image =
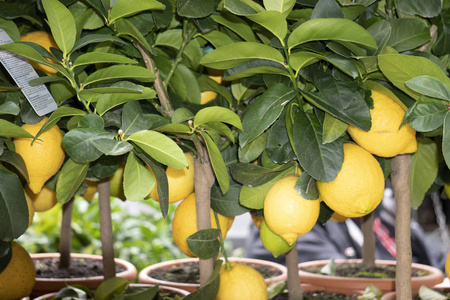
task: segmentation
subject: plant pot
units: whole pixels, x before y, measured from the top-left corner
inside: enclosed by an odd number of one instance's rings
[[[355,290],[364,291],[367,285],[371,284],[379,288],[383,294],[395,290],[395,278],[354,278],[338,276],[323,275],[304,271],[303,269],[305,268],[317,266],[323,266],[330,262],[328,260],[320,260],[316,261],[306,262],[299,264],[299,272],[301,283],[307,283],[326,288],[328,290],[336,292],[344,292],[348,290]],[[418,292],[419,287],[423,285],[428,287],[432,287],[442,282],[444,277],[442,272],[437,268],[422,264],[412,263],[412,269],[429,273],[429,275],[413,277],[411,278],[411,282],[413,293]],[[351,260],[339,259],[341,260],[335,260],[335,264],[356,263],[362,263],[361,259]],[[382,264],[395,266],[396,262],[387,260],[376,260],[376,264]]]
[[[36,282],[31,295],[31,298],[36,297],[51,292],[57,291],[68,285],[78,284],[83,285],[89,288],[95,289],[104,279],[103,274],[102,276],[98,276],[74,278],[36,278]],[[131,282],[136,280],[137,275],[137,271],[134,265],[122,259],[115,258],[116,265],[122,266],[125,270],[116,274],[116,276],[125,278]],[[31,254],[32,259],[36,260],[48,258],[59,258],[60,254],[58,253],[40,253],[36,254]],[[98,260],[102,261],[102,256],[98,255],[82,254],[72,253],[71,258],[82,258]]]
[[[381,300],[396,300],[396,293],[394,290],[383,295],[380,299]],[[446,294],[450,292],[450,287],[441,287],[435,286],[434,289],[435,290],[440,292]],[[413,296],[417,296],[418,292],[417,293],[413,293]]]
[[[306,284],[302,283],[301,286],[304,293],[307,292],[329,292],[323,287],[316,286],[311,284]],[[351,291],[349,290],[344,293],[340,293],[338,294],[351,295],[358,296],[363,295],[364,291]],[[286,294],[282,294],[284,295],[277,295],[273,298],[270,299],[274,300],[288,300],[288,295]],[[330,298],[333,296],[337,296],[338,295],[333,295],[331,291],[329,294],[324,295],[320,295],[327,299],[336,299],[334,298]],[[315,295],[315,299],[319,299],[319,295]],[[338,298],[341,299],[343,298]]]
[[[149,266],[145,268],[139,273],[138,278],[139,283],[160,284],[160,285],[176,287],[191,292],[193,292],[201,286],[197,283],[182,283],[178,282],[161,280],[153,277],[150,275],[152,271],[159,269],[167,269],[168,273],[172,267],[180,265],[186,263],[198,263],[199,259],[197,258],[188,258],[182,259],[168,261],[159,263]],[[269,278],[265,279],[267,285],[278,282],[283,281],[287,279],[287,268],[280,264],[268,261],[256,259],[244,258],[233,258],[229,258],[230,261],[235,261],[243,263],[253,264],[257,264],[272,268],[279,271],[282,274]]]
[[[188,291],[172,287],[163,286],[159,286],[159,289],[162,290],[175,293],[178,295],[183,297],[189,294],[189,292]],[[49,299],[52,297],[56,296],[57,292],[51,292],[33,299],[34,300],[42,300]],[[128,286],[133,287],[150,287],[155,286],[150,284],[145,284],[133,283]],[[25,300],[29,300],[29,297],[28,299]]]

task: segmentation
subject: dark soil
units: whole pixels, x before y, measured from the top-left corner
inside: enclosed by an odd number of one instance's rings
[[[199,283],[199,264],[196,262],[189,262],[176,265],[169,268],[159,269],[151,271],[148,275],[156,279],[167,281],[183,283]],[[265,279],[270,278],[281,275],[281,272],[277,269],[257,264],[248,263],[246,264],[254,268],[259,272],[260,272]]]
[[[303,296],[303,300],[316,299],[316,300],[323,299],[328,299],[349,300],[353,300],[357,299],[358,295],[348,295],[342,294],[323,291],[316,291],[314,292],[310,291],[306,291]],[[288,300],[289,298],[287,293],[285,294],[280,294],[270,299],[273,300]]]
[[[377,265],[373,267],[365,267],[361,264],[355,264],[336,264],[336,272],[335,276],[348,277],[354,277],[377,278],[395,278],[395,266],[389,265]],[[307,272],[320,274],[320,270],[323,266],[315,267],[302,268],[302,270]],[[430,274],[427,272],[419,271],[413,269],[411,273],[412,277],[424,276]]]
[[[34,262],[36,269],[36,278],[75,278],[86,277],[103,276],[103,265],[101,260],[88,259],[80,258],[73,258],[72,256],[70,268],[66,269],[59,269],[59,258],[53,258],[35,259]],[[116,265],[116,273],[120,272],[125,271],[124,267],[120,265]]]

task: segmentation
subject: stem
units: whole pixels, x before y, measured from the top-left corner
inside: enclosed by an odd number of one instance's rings
[[[389,20],[393,19],[393,13],[394,5],[393,0],[386,0],[386,7],[385,5],[387,16],[387,20]]]
[[[216,211],[213,211],[214,215],[218,230],[219,230],[219,238],[223,256],[225,261],[226,266],[225,268],[226,270],[230,270],[231,268],[226,251],[223,237],[219,220],[218,215]]]
[[[300,275],[299,277],[298,266],[299,262],[298,257],[297,248],[293,247],[290,251],[286,253],[286,264],[288,271],[287,277],[287,281],[289,300],[299,300],[303,299],[303,290],[301,286]]]
[[[115,277],[115,270],[114,251],[113,242],[114,240],[112,230],[111,210],[110,201],[110,184],[109,177],[98,182],[99,205],[100,230],[102,247],[103,265],[104,280]]]
[[[60,252],[59,269],[69,269],[71,261],[70,258],[72,242],[72,228],[71,226],[74,198],[71,198],[69,201],[63,204],[62,220],[60,232],[59,250]]]
[[[411,282],[411,266],[412,262],[411,239],[411,231],[410,227],[411,217],[410,188],[410,173],[411,155],[407,154],[402,155],[398,155],[392,158],[391,167],[391,177],[394,193],[396,206],[395,233],[397,249],[396,280],[396,295],[398,300],[408,300],[412,299]]]
[[[361,227],[363,235],[363,241],[364,239],[362,250],[362,262],[365,267],[371,267],[375,266],[375,235],[373,230],[373,226],[374,216],[372,212],[362,217],[362,222]]]

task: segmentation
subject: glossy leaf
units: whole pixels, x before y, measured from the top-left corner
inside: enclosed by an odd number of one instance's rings
[[[99,158],[103,153],[94,145],[94,140],[99,139],[114,139],[114,134],[107,131],[103,129],[95,128],[76,128],[71,130],[63,137],[62,144],[67,154],[75,161],[79,163],[85,163],[93,161]]]
[[[220,152],[220,151],[210,136],[204,132],[200,132],[206,144],[206,146],[214,173],[220,187],[222,194],[226,194],[230,186],[230,182],[227,169],[224,161]]]
[[[238,149],[238,153],[239,161],[242,162],[251,162],[258,158],[264,150],[267,142],[268,132],[262,134],[244,147]]]
[[[12,247],[10,242],[8,241],[4,241],[1,237],[3,235],[0,235],[0,274],[1,273],[4,271],[9,264],[11,260],[12,256]],[[0,223],[1,225],[1,221]]]
[[[246,16],[247,18],[260,25],[268,30],[273,34],[284,44],[284,38],[286,37],[288,29],[286,20],[280,12],[272,11],[265,11],[255,14]]]
[[[236,15],[241,16],[251,15],[254,14],[265,11],[265,10],[262,6],[255,2],[251,0],[225,0],[224,3],[224,7],[229,11]]]
[[[250,210],[242,206],[239,202],[239,197],[241,186],[237,185],[231,185],[227,193],[223,194],[218,186],[214,185],[211,189],[211,208],[218,213],[224,216],[238,216],[244,214]]]
[[[218,0],[177,0],[177,13],[181,16],[189,18],[202,18],[206,17],[210,15],[214,12],[218,5],[220,1]]]
[[[106,42],[108,41],[123,44],[126,42],[115,36],[107,34],[90,34],[84,36],[77,40],[76,41],[73,47],[72,51],[78,50],[81,48],[93,43],[99,43]],[[101,55],[105,54],[107,53],[101,53],[103,54]]]
[[[314,115],[300,111],[295,116],[293,130],[293,134],[294,140],[290,142],[293,143],[296,155],[302,168],[315,179],[324,182],[330,182],[336,177],[341,168],[343,160],[343,148],[342,141],[339,139],[323,145],[323,136],[322,129],[318,121]]]
[[[121,129],[123,130],[124,136],[130,135],[138,131],[143,130],[149,129],[151,125],[151,121],[143,113],[141,107],[138,101],[127,102],[123,107],[122,114],[122,125]]]
[[[438,173],[439,163],[439,153],[438,148],[434,141],[428,138],[424,138],[418,141],[418,150],[413,154],[410,169],[410,182],[411,204],[414,209],[418,209],[424,198],[426,193],[434,181]],[[444,146],[445,142],[445,136],[444,134],[443,151],[445,152]]]
[[[185,300],[204,300],[215,299],[216,296],[219,288],[220,282],[219,272],[222,264],[222,260],[218,260],[215,265],[213,273],[211,275],[204,285],[202,286],[197,290],[182,298]]]
[[[23,177],[28,183],[29,180],[27,170],[25,163],[21,155],[13,151],[3,150],[3,151],[0,155],[0,162],[4,162],[9,164],[13,166]]]
[[[95,139],[97,140],[93,140],[93,142],[94,146],[104,154],[106,155],[113,156],[119,156],[125,154],[129,152],[133,149],[133,146],[129,143],[125,141],[120,141],[109,139]]]
[[[230,110],[225,108],[216,106],[217,107],[207,107],[202,109],[198,111],[194,118],[194,127],[198,127],[204,124],[211,122],[221,122],[229,124],[235,127],[240,130],[242,130],[242,125],[239,116]]]
[[[434,77],[426,75],[422,75],[414,78],[406,82],[405,81],[406,86],[418,93],[429,97],[441,99],[446,101],[450,101],[450,89],[440,81]]]
[[[30,138],[34,138],[34,136],[27,132],[27,131],[16,125],[3,119],[0,119],[0,136],[7,137],[15,137]]]
[[[129,64],[138,64],[138,62],[137,61],[122,55],[115,54],[109,53],[103,53],[99,54],[98,52],[90,52],[79,55],[73,63],[74,68],[76,66],[93,64],[102,63],[108,63]]]
[[[122,277],[114,277],[104,281],[96,288],[95,293],[95,300],[103,300],[112,299],[116,296],[124,292],[128,284],[128,280]]]
[[[367,30],[373,37],[378,45],[378,49],[372,53],[374,54],[372,55],[376,55],[380,54],[381,50],[385,47],[390,38],[392,29],[389,23],[385,20],[381,20],[368,27]]]
[[[155,80],[156,76],[150,71],[145,68],[139,66],[125,65],[114,65],[109,67],[98,70],[91,74],[84,80],[83,85],[86,86],[90,84],[97,83],[104,81],[112,80],[117,79],[131,79],[140,81],[145,82],[151,82]]]
[[[56,43],[61,50],[66,55],[71,51],[75,43],[76,37],[76,28],[75,21],[73,16],[70,12],[60,1],[56,0],[42,0],[42,4],[44,8],[53,37]]]
[[[148,51],[153,54],[153,50],[151,47],[148,43],[146,39],[142,34],[129,20],[125,19],[117,19],[115,23],[118,34],[120,36],[124,35],[132,37],[134,39]]]
[[[41,133],[45,132],[51,129],[61,118],[69,116],[82,116],[86,115],[86,112],[82,110],[76,108],[65,106],[60,106],[52,113],[47,121],[44,125],[41,131]]]
[[[283,111],[285,105],[295,97],[295,91],[291,88],[280,83],[273,85],[252,103],[248,111],[245,115],[242,121],[243,132],[239,135],[240,147],[243,148],[248,143],[252,141],[260,135],[272,124],[276,121]]]
[[[166,136],[158,132],[149,130],[141,130],[130,135],[126,140],[134,143],[137,145],[152,158],[161,163],[176,169],[182,169],[188,166],[184,153],[181,149],[176,143]]]
[[[216,257],[219,253],[220,249],[219,233],[219,229],[203,229],[205,230],[200,230],[195,233],[191,235],[186,239],[189,250],[197,257],[201,259],[208,259]]]
[[[274,162],[278,164],[286,163],[295,159],[295,154],[289,139],[286,123],[284,118],[280,118],[271,126],[268,137],[266,148],[266,152],[269,158]]]
[[[325,114],[323,125],[323,143],[327,143],[332,142],[337,139],[344,135],[348,127],[347,123],[343,122],[329,114]]]
[[[345,17],[343,12],[338,3],[334,0],[319,0],[315,6],[313,10],[311,15],[311,19],[324,18],[343,18]]]
[[[211,17],[214,21],[228,28],[233,31],[238,35],[244,40],[248,42],[256,42],[257,40],[253,31],[251,27],[246,21],[230,13],[223,13],[219,15],[212,14]]]
[[[0,2],[0,17],[7,19],[12,19],[20,17],[25,19],[36,25],[42,26],[42,19],[38,13],[36,3],[31,2],[27,3],[15,2]]]
[[[255,59],[235,67],[227,69],[224,73],[223,79],[229,81],[237,80],[257,75],[266,74],[275,74],[282,75],[287,77],[289,76],[288,69],[283,65],[279,63],[272,61],[260,59]]]
[[[389,22],[391,27],[391,33],[390,38],[386,44],[392,47],[397,51],[401,52],[414,49],[427,42],[431,38],[430,35],[429,28],[421,21],[416,19],[404,18],[399,19],[394,19]]]
[[[99,115],[103,115],[105,113],[109,110],[119,105],[129,101],[147,99],[151,99],[156,97],[156,91],[150,88],[144,88],[144,90],[141,94],[121,93],[107,94],[101,95],[98,99],[96,108]]]
[[[294,186],[297,191],[298,191],[299,195],[305,199],[310,200],[318,200],[319,198],[319,193],[316,185],[316,181],[309,174],[305,172],[303,172],[297,180],[295,186]]]
[[[406,14],[413,15],[417,15],[421,16],[425,18],[429,18],[437,16],[441,11],[441,0],[430,0],[425,2],[420,0],[396,0],[396,8],[402,12]]]
[[[448,112],[448,108],[443,102],[425,97],[421,97],[414,105],[410,107],[405,115],[410,126],[415,130],[421,132],[429,132],[434,130],[438,128],[443,125],[444,119]]]
[[[234,42],[229,36],[222,32],[217,30],[213,30],[209,32],[202,35],[202,37],[212,44],[214,48],[218,48],[222,46],[228,45],[234,43]]]
[[[155,179],[147,168],[139,162],[133,153],[130,153],[128,156],[127,161],[125,165],[123,181],[124,191],[125,196],[127,200],[132,201],[136,201],[141,200],[147,197],[152,190],[155,184]]]
[[[292,10],[296,2],[295,0],[265,0],[263,1],[265,9],[269,11],[277,11],[281,13],[286,18]]]
[[[65,203],[69,201],[75,194],[78,189],[81,185],[86,177],[89,165],[88,163],[78,163],[73,160],[70,157],[64,164],[59,174],[58,179],[56,186],[56,192],[57,198],[59,203]]]
[[[275,178],[282,172],[287,169],[293,170],[293,163],[285,164],[280,166],[275,169],[270,169],[266,168],[250,163],[235,163],[230,166],[231,173],[234,180],[246,186],[252,187],[259,186],[271,181]]]
[[[377,48],[377,44],[371,35],[362,27],[356,23],[350,20],[337,18],[328,18],[326,19],[314,19],[306,21],[294,29],[288,39],[288,47],[290,49],[301,44],[313,41],[326,40],[332,40],[353,43],[361,47],[374,50]]]
[[[114,4],[109,14],[109,22],[112,22],[120,18],[125,18],[146,10],[164,10],[165,6],[159,2],[155,0],[117,0]]]

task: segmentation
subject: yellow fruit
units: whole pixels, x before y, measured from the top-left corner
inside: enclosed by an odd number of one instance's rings
[[[171,167],[167,167],[166,172],[168,182],[169,192],[169,203],[174,203],[180,201],[188,196],[193,193],[194,189],[194,158],[192,153],[188,152],[185,156],[189,166],[188,168],[180,169],[175,169]],[[157,183],[155,178],[155,185],[152,191],[150,192],[149,197],[153,198],[155,201],[159,201],[159,198],[157,190]],[[153,173],[149,167],[147,166],[148,169]]]
[[[31,225],[34,217],[35,211],[34,205],[32,200],[28,194],[28,193],[24,192],[28,208],[29,217],[28,228]]]
[[[383,198],[385,183],[383,172],[377,160],[367,151],[358,145],[347,143],[344,146],[344,159],[341,170],[333,181],[329,182],[323,182],[317,181],[317,187],[322,200],[334,211],[342,216],[351,218],[364,216],[374,210],[379,204]]]
[[[262,221],[264,220],[264,217],[263,216],[259,216],[255,215],[252,214],[251,216],[253,224],[259,229],[260,229]]]
[[[81,195],[84,199],[90,202],[93,198],[95,194],[96,194],[98,190],[96,181],[84,180],[84,181],[88,186],[85,192],[82,194]],[[111,188],[111,185],[110,186]]]
[[[28,252],[24,248],[14,241],[11,242],[12,252],[11,260],[5,269],[0,274],[0,299],[5,300],[10,300],[19,299],[30,295],[35,283],[36,273],[33,261]]]
[[[263,246],[272,253],[275,258],[282,254],[286,253],[293,248],[296,244],[294,243],[290,245],[279,235],[275,233],[268,227],[267,223],[263,220],[261,224],[260,231],[260,236]]]
[[[194,256],[188,247],[186,239],[197,231],[196,202],[195,193],[193,193],[180,202],[180,203],[175,211],[172,223],[172,232],[175,244],[188,256],[193,257]],[[228,217],[218,214],[221,232],[224,239],[233,222],[234,217]],[[210,209],[211,217],[211,222],[212,228],[217,228],[217,224],[212,209]]]
[[[14,143],[16,152],[21,155],[25,162],[30,182],[29,181],[29,186],[33,193],[38,194],[48,179],[49,179],[59,170],[63,163],[65,157],[65,153],[61,143],[63,137],[61,131],[57,125],[54,125],[51,129],[39,135],[37,139],[33,142],[33,138],[15,138],[13,142]],[[35,136],[47,120],[49,118],[45,117],[38,124],[25,124],[21,127],[31,134]]]
[[[290,245],[294,244],[298,236],[303,235],[311,230],[318,218],[320,209],[320,199],[316,200],[307,200],[300,196],[294,186],[299,176],[293,175],[289,175],[275,182],[267,194],[264,203],[264,214],[265,220],[272,231],[284,238]]]
[[[450,278],[450,251],[449,254],[447,256],[445,264],[445,272],[448,278]]]
[[[329,220],[331,221],[340,222],[344,222],[349,218],[344,216],[343,216],[335,212],[334,212],[330,218]]]
[[[122,161],[119,164],[118,169],[116,170],[114,174],[109,177],[110,181],[110,195],[114,197],[116,197],[122,200],[126,200],[126,198],[124,194],[123,181],[123,177],[125,165]]]
[[[33,205],[36,212],[43,212],[48,210],[55,206],[57,203],[56,192],[46,186],[44,186],[41,191],[37,194],[34,194],[27,186],[26,188],[26,192],[33,202]]]
[[[215,81],[220,84],[222,83],[223,72],[222,70],[218,70],[207,68],[207,71],[209,75],[209,77]],[[213,91],[205,91],[201,93],[201,104],[205,104],[213,100],[217,97],[217,93]]]
[[[53,48],[59,49],[54,39],[50,33],[42,31],[34,31],[36,32],[31,32],[21,36],[19,41],[26,42],[32,42],[38,44],[47,49],[51,54],[50,47]],[[50,67],[43,64],[32,61],[29,61],[31,65],[32,65],[34,69],[43,71],[45,73],[50,76],[56,74],[57,72],[56,70]],[[48,58],[47,60],[51,62]]]
[[[217,93],[213,91],[203,91],[205,92],[201,92],[201,99],[200,104],[205,104],[213,100],[217,97]]]
[[[262,275],[252,267],[241,263],[234,262],[230,262],[231,269],[227,271],[226,264],[222,265],[219,273],[220,281],[219,289],[215,300],[231,300],[242,299],[263,300],[267,300],[268,296],[266,283]]]
[[[391,98],[377,91],[372,91],[372,98],[374,102],[374,109],[370,110],[372,121],[372,127],[368,132],[364,131],[351,125],[348,128],[348,132],[356,143],[371,153],[378,156],[385,157],[392,157],[399,154],[412,153],[417,150],[417,142],[415,136],[416,132],[407,124],[399,128],[403,120],[405,110]]]

